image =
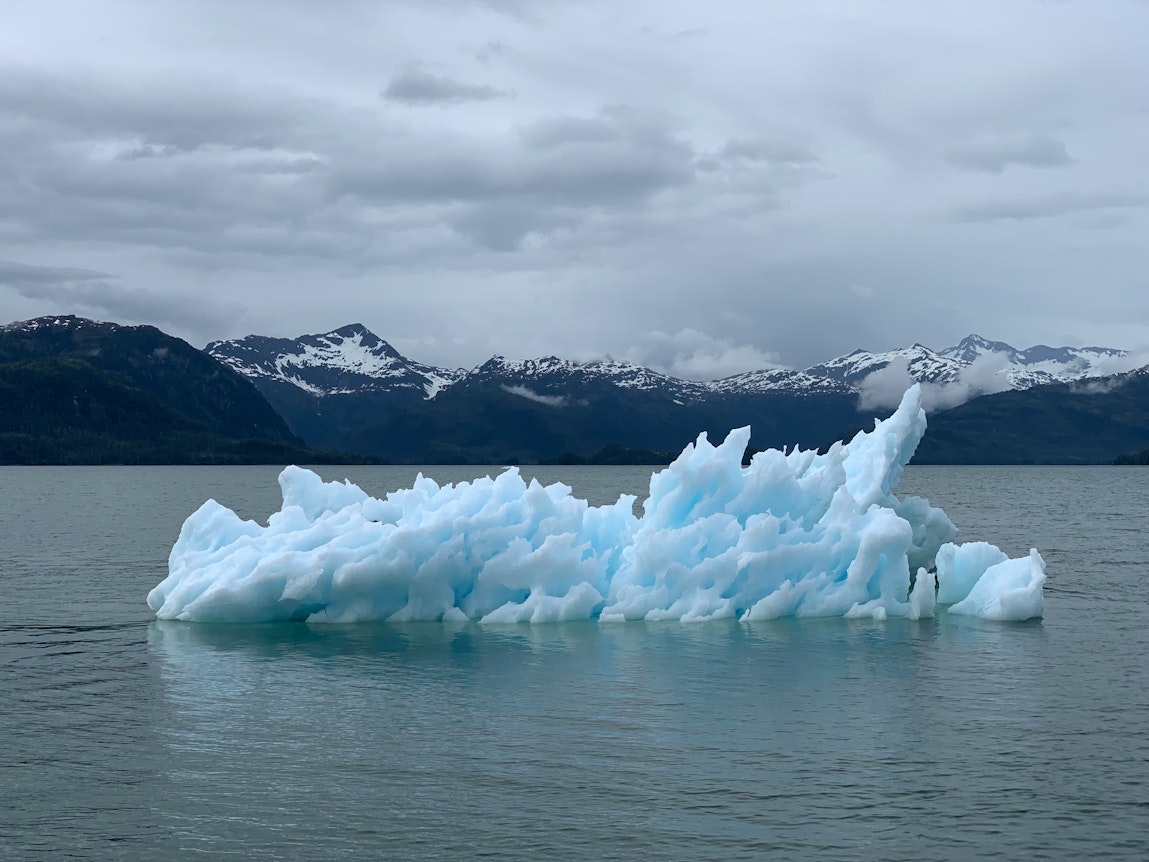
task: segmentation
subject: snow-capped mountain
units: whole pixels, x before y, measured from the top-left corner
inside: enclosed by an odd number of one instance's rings
[[[861,350],[800,370],[766,368],[707,382],[681,380],[629,362],[608,358],[582,363],[553,356],[521,360],[495,356],[471,370],[434,367],[410,360],[359,323],[322,334],[289,339],[251,335],[239,340],[212,342],[206,349],[209,354],[257,382],[287,383],[313,396],[402,393],[430,400],[452,386],[500,385],[514,394],[553,400],[592,386],[607,386],[634,393],[659,394],[681,404],[717,396],[749,396],[771,392],[798,395],[856,395],[867,376],[895,364],[918,382],[938,384],[958,383],[971,368],[979,369],[979,379],[998,381],[987,389],[1023,389],[1044,383],[1067,382],[1113,372],[1113,363],[1127,355],[1125,351],[1098,347],[1077,348],[1037,346],[1022,350],[972,334],[955,346],[936,351],[920,344],[877,353]]]
[[[964,366],[958,361],[944,356],[916,342],[912,346],[874,354],[863,350],[856,350],[845,356],[839,357],[806,369],[805,373],[814,377],[827,378],[852,386],[859,384],[870,374],[882,369],[895,362],[904,364],[911,377],[918,382],[929,383],[948,383],[956,379]]]
[[[966,367],[979,361],[999,362],[1001,366],[997,373],[1005,376],[1012,389],[1024,389],[1049,382],[1065,382],[1112,373],[1114,362],[1128,355],[1127,351],[1098,347],[1067,348],[1038,345],[1020,351],[1005,342],[990,341],[977,335],[969,335],[957,345],[939,352],[939,356],[956,360]]]
[[[515,394],[538,395],[564,394],[595,384],[605,384],[625,391],[665,394],[673,400],[697,399],[714,390],[711,384],[677,379],[636,364],[610,358],[581,363],[552,356],[514,361],[497,355],[471,370],[430,366],[409,359],[360,324],[353,324],[327,333],[290,339],[251,335],[237,340],[212,342],[204,349],[213,357],[259,383],[273,381],[290,384],[313,396],[346,395],[360,393],[420,393],[424,399],[431,399],[450,386],[503,385]]]
[[[581,363],[552,356],[535,359],[513,360],[498,355],[465,374],[459,381],[460,385],[497,384],[510,392],[530,398],[534,396],[552,397],[571,396],[598,386],[606,386],[629,392],[664,396],[680,404],[699,399],[711,391],[708,384],[674,378],[633,363],[608,358]]]
[[[856,390],[844,381],[829,375],[819,375],[804,371],[775,368],[747,372],[708,382],[704,385],[714,392],[735,395],[750,395],[767,392],[786,392],[798,394],[856,394]]]
[[[460,369],[444,369],[426,365],[408,359],[361,324],[352,324],[322,335],[305,335],[295,339],[271,338],[253,335],[237,340],[211,342],[205,349],[210,355],[237,371],[256,380],[277,380],[291,384],[314,396],[371,392],[416,392],[431,399],[444,387],[456,382],[465,373]]]
[[[777,370],[752,372],[713,382],[710,386],[724,390],[748,393],[772,391],[804,392],[857,391],[868,376],[893,365],[904,369],[913,380],[924,383],[947,384],[960,382],[973,372],[984,390],[1023,389],[1052,382],[1066,382],[1113,373],[1115,362],[1128,355],[1126,351],[1108,348],[1091,347],[1077,348],[1038,346],[1020,350],[1002,342],[989,341],[977,335],[969,335],[956,346],[937,351],[917,343],[907,347],[877,353],[861,350],[809,367],[800,372]]]
[[[74,315],[50,315],[31,319],[14,321],[4,325],[0,326],[0,332],[15,334],[31,334],[42,330],[69,331],[90,330],[95,329],[109,331],[113,329],[131,329],[139,327],[127,327],[117,324],[78,317]]]

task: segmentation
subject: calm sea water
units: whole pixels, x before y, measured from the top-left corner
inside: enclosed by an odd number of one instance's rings
[[[995,624],[966,619],[660,624],[254,626],[206,626],[153,621],[143,597],[165,574],[166,555],[184,517],[209,496],[261,519],[278,506],[274,468],[0,468],[0,859],[354,858],[433,859],[1147,859],[1149,851],[1149,471],[1139,468],[1027,468],[910,468],[900,490],[928,496],[960,525],[963,540],[990,539],[1014,555],[1039,546],[1049,566],[1045,619],[1025,624]],[[643,490],[648,468],[542,468],[539,478],[563,480],[596,503]],[[322,468],[328,479],[349,475],[374,494],[410,483],[413,468]],[[437,479],[471,478],[477,468],[428,468]]]

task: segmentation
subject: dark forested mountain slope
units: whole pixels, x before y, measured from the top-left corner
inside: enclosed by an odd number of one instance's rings
[[[1127,373],[1071,383],[1046,384],[1028,389],[983,396],[929,418],[929,427],[914,459],[915,463],[1000,464],[1110,464],[1119,456],[1140,451],[1149,446],[1149,366]]]
[[[185,342],[148,326],[129,327],[66,316],[41,318],[0,327],[0,463],[183,463],[306,460],[312,454],[248,380]]]

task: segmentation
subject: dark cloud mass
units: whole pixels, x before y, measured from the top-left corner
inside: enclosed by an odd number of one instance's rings
[[[1013,166],[1026,166],[1034,168],[1053,168],[1070,166],[1073,162],[1064,143],[1052,135],[1031,135],[1012,139],[991,139],[973,142],[948,148],[945,155],[950,164],[960,169],[998,174]]]
[[[417,67],[402,70],[394,75],[383,90],[382,97],[387,100],[415,106],[447,105],[468,102],[480,102],[511,97],[512,93],[489,85],[468,83],[433,74]]]
[[[206,328],[226,326],[229,319],[243,316],[247,311],[240,303],[173,293],[158,293],[127,288],[117,284],[113,276],[101,272],[63,267],[42,267],[0,260],[0,285],[8,287],[27,299],[43,301],[53,306],[58,313],[80,313],[102,319],[151,322],[174,330],[194,332]]]
[[[1143,87],[1149,68],[1137,34],[1149,31],[1149,6],[1115,0],[1058,3],[852,2],[830,9],[800,2],[711,4],[435,0],[431,3],[245,4],[74,2],[51,7],[21,4],[6,12],[0,48],[0,262],[0,320],[65,311],[160,325],[197,342],[251,332],[289,336],[360,321],[430,362],[471,366],[491,355],[625,356],[680,376],[703,378],[776,364],[803,366],[858,347],[881,349],[917,341],[941,347],[974,330],[1015,343],[1093,343],[1147,348],[1149,191],[1142,166],[1149,128]]]
[[[1089,194],[1067,193],[1004,201],[984,203],[959,207],[952,212],[954,220],[960,222],[990,222],[1008,220],[1021,221],[1059,217],[1075,213],[1097,210],[1116,210],[1149,206],[1149,195],[1140,193],[1113,192]]]

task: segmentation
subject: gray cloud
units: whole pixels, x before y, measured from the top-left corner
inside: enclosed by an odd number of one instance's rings
[[[503,54],[506,50],[506,46],[500,41],[496,39],[492,39],[487,41],[479,50],[475,52],[475,59],[483,63],[488,63]]]
[[[132,160],[150,158],[170,158],[188,152],[193,151],[196,147],[187,147],[174,144],[166,144],[144,143],[128,147],[115,154],[115,158],[122,160]]]
[[[951,219],[958,222],[990,222],[1007,220],[1022,221],[1058,217],[1080,212],[1100,210],[1139,208],[1149,206],[1149,195],[1135,192],[1116,192],[1112,193],[1067,193],[1020,200],[1001,201],[958,207],[951,212]]]
[[[39,266],[4,260],[0,260],[0,284],[20,290],[33,292],[53,285],[104,281],[113,277],[107,273],[80,268]]]
[[[976,329],[1018,343],[1087,342],[1130,348],[1147,339],[1146,189],[1137,185],[1149,123],[1143,87],[1149,67],[1139,34],[1149,29],[1149,8],[1129,3],[969,5],[952,0],[827,9],[796,3],[766,11],[748,0],[708,6],[704,21],[688,3],[396,2],[385,17],[367,0],[340,0],[338,15],[301,3],[199,4],[174,0],[141,14],[65,0],[64,7],[22,3],[5,17],[0,52],[0,257],[77,267],[73,274],[23,276],[58,286],[0,290],[0,314],[26,316],[97,307],[99,315],[152,315],[155,323],[197,314],[201,339],[233,334],[235,325],[270,334],[296,334],[359,319],[386,337],[416,343],[436,333],[424,361],[471,366],[493,353],[587,355],[645,350],[650,362],[702,376],[770,356],[797,368],[858,347],[879,350],[917,340],[941,347]],[[395,70],[400,101],[379,98],[380,70]],[[661,354],[646,344],[653,331],[675,342]],[[249,316],[216,314],[219,304],[242,303]],[[708,345],[673,340],[687,330],[706,334]],[[702,26],[706,38],[668,38]],[[1072,153],[1073,170],[1032,170],[1059,165]]]
[[[1046,134],[1035,134],[1017,137],[989,138],[950,147],[945,150],[946,161],[952,166],[962,170],[1001,174],[1009,167],[1020,166],[1035,168],[1053,168],[1069,166],[1074,162],[1063,142],[1054,136]]]
[[[436,75],[417,67],[409,67],[398,72],[389,81],[381,94],[384,99],[413,106],[430,106],[471,102],[481,102],[512,97],[512,92],[484,84],[474,84]]]
[[[26,236],[73,236],[198,253],[297,260],[300,256],[381,262],[402,254],[408,238],[435,223],[452,225],[458,235],[495,250],[515,249],[525,235],[579,222],[582,214],[604,207],[637,207],[658,191],[692,181],[694,150],[661,120],[621,105],[584,117],[542,117],[479,148],[458,134],[393,133],[377,146],[363,145],[378,128],[357,128],[353,119],[302,101],[294,112],[248,97],[252,112],[266,123],[259,135],[228,106],[240,96],[222,89],[212,101],[203,92],[187,117],[171,106],[144,122],[145,107],[160,101],[144,93],[123,94],[24,75],[21,87],[9,86],[9,105],[29,119],[36,132],[9,144],[10,159],[0,165],[0,186],[13,192],[0,202],[0,215],[21,223]],[[101,104],[99,115],[69,114],[67,106],[79,102]],[[194,124],[199,135],[172,134]],[[394,211],[380,219],[380,208]]]
[[[694,149],[669,127],[632,108],[618,106],[606,108],[593,117],[548,117],[516,131],[498,147],[480,148],[449,138],[394,149],[384,163],[351,162],[331,178],[337,194],[375,206],[433,205],[440,208],[440,218],[458,233],[496,251],[515,250],[529,233],[546,234],[557,228],[571,228],[604,211],[640,210],[657,194],[694,182]]]
[[[609,113],[604,112],[598,116],[588,117],[549,117],[535,121],[520,131],[520,137],[530,150],[543,150],[564,146],[608,143],[617,141],[621,138],[620,129],[610,121]]]
[[[817,163],[818,159],[810,150],[799,144],[779,139],[756,138],[730,139],[720,152],[725,158],[742,159],[750,161],[763,161],[788,165],[805,165]]]
[[[63,140],[77,137],[93,145],[103,140],[124,142],[121,152],[124,158],[172,155],[209,146],[263,150],[274,148],[277,139],[301,132],[302,118],[311,112],[306,100],[272,94],[225,80],[200,80],[193,83],[182,77],[159,76],[131,84],[83,77],[7,64],[0,69],[0,106],[10,117],[22,119],[33,133]]]
[[[110,274],[86,269],[39,266],[0,260],[0,285],[8,287],[27,299],[45,301],[56,306],[61,313],[81,313],[125,323],[153,323],[166,326],[177,332],[205,333],[225,329],[230,321],[244,316],[246,310],[241,303],[179,294],[164,294],[122,287]]]

